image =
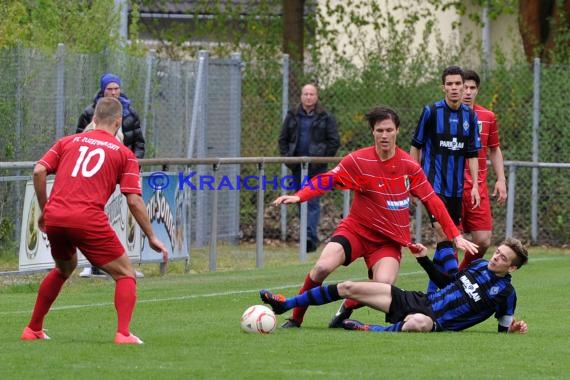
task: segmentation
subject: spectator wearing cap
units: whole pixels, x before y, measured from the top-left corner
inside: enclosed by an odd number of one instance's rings
[[[91,104],[83,111],[79,118],[76,129],[76,133],[80,133],[84,131],[87,126],[91,123],[93,116],[95,107],[99,99],[110,96],[118,99],[121,103],[123,107],[122,124],[123,142],[135,155],[139,159],[144,157],[145,151],[145,142],[140,125],[140,119],[138,115],[130,105],[131,102],[127,96],[121,92],[121,88],[122,82],[119,76],[111,73],[104,73],[100,79],[100,88]]]
[[[80,133],[90,129],[97,128],[91,124],[97,102],[104,97],[114,97],[118,99],[122,105],[123,109],[122,120],[122,126],[117,134],[118,138],[122,135],[123,144],[129,148],[135,155],[139,159],[143,158],[145,153],[145,140],[141,129],[139,116],[131,106],[129,98],[121,90],[122,81],[119,76],[111,73],[104,73],[100,79],[100,87],[92,103],[83,112],[79,118],[76,129],[76,133]],[[88,266],[80,273],[80,277],[104,277],[106,276],[99,268]],[[136,277],[145,277],[142,272],[136,270]]]

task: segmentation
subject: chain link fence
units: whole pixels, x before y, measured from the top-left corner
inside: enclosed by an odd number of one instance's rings
[[[409,80],[401,73],[391,73],[392,69],[379,65],[361,73],[334,80],[319,78],[318,73],[299,75],[294,82],[285,80],[292,65],[285,61],[278,69],[275,62],[248,66],[256,69],[258,76],[244,75],[243,88],[243,128],[242,145],[254,148],[247,155],[271,156],[278,155],[277,142],[285,103],[289,108],[299,103],[301,85],[309,82],[326,83],[319,91],[320,102],[337,117],[341,139],[340,156],[373,143],[363,115],[376,104],[389,105],[399,113],[402,122],[398,139],[399,145],[405,150],[409,149],[413,133],[424,105],[431,103],[443,97],[441,89],[441,69],[428,68],[420,79]],[[570,153],[566,148],[570,142],[570,111],[565,103],[566,87],[570,86],[570,65],[545,65],[534,63],[488,69],[472,68],[479,72],[482,82],[477,102],[496,113],[501,137],[501,146],[505,161],[556,162],[570,162]],[[565,228],[570,210],[566,188],[570,185],[565,168],[533,168],[515,165],[512,169],[516,171],[512,233],[527,242],[537,244],[566,245],[570,237]],[[333,191],[322,198],[323,206],[319,235],[324,239],[328,237],[342,216],[342,192]],[[494,221],[493,242],[498,243],[508,233],[506,207],[492,203]],[[298,237],[298,211],[290,206],[287,211],[287,238],[295,241]],[[265,221],[265,236],[278,237],[281,231],[277,221],[277,210],[271,210]],[[413,232],[424,242],[433,242],[434,234],[424,213],[422,230]],[[489,187],[492,191],[495,175],[489,166]],[[283,95],[284,86],[289,86],[288,96]],[[271,200],[275,194],[268,194],[267,203]],[[258,89],[261,81],[264,90]]]
[[[3,90],[0,94],[0,161],[36,161],[58,137],[74,133],[79,114],[93,99],[99,87],[99,76],[105,72],[114,72],[122,78],[123,89],[140,115],[146,141],[146,158],[189,157],[267,157],[279,155],[277,142],[285,110],[297,105],[302,85],[314,81],[319,82],[321,103],[337,118],[341,140],[340,156],[373,143],[363,116],[373,105],[384,104],[393,107],[401,115],[402,123],[398,141],[403,150],[409,150],[412,134],[424,105],[442,98],[440,68],[427,68],[420,79],[406,80],[380,65],[340,78],[319,78],[319,72],[304,72],[284,58],[270,61],[243,62],[237,53],[226,59],[212,59],[203,51],[196,60],[176,61],[159,58],[151,53],[146,57],[132,57],[120,54],[80,54],[68,52],[61,45],[55,55],[24,48],[0,50],[0,83]],[[479,70],[482,80],[478,102],[496,113],[499,123],[503,154],[506,161],[570,162],[570,153],[566,147],[570,145],[570,110],[565,103],[566,87],[570,87],[570,66],[522,65]],[[568,240],[566,216],[570,214],[567,190],[570,180],[564,169],[522,167],[517,169],[513,233],[524,240],[540,244],[564,245]],[[217,234],[220,239],[232,242],[255,240],[256,193],[252,191],[219,192],[220,220],[226,223]],[[2,170],[0,202],[0,240],[4,243],[18,240],[24,178],[29,178],[29,173]],[[265,212],[264,235],[267,239],[298,241],[298,208],[288,206],[285,231],[280,221],[280,209],[268,207]],[[193,197],[192,244],[206,245],[209,237],[211,191]],[[325,241],[342,217],[343,203],[342,191],[333,191],[322,198],[322,209],[319,236]],[[505,236],[506,209],[493,204],[495,243]],[[255,165],[220,167],[220,175],[244,177],[258,173]],[[195,170],[205,175],[212,174],[213,168],[206,166],[191,168],[172,166],[169,171]],[[265,177],[282,176],[281,165],[268,165],[265,169]],[[265,191],[265,205],[277,197],[281,190]],[[429,243],[434,236],[430,228],[422,232],[422,240]],[[533,237],[532,218],[537,219],[538,229]],[[489,178],[491,189],[494,176],[491,170]],[[533,209],[533,199],[539,202]]]

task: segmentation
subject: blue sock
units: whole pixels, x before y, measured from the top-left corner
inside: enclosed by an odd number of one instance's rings
[[[369,325],[368,331],[380,332],[401,332],[404,322],[398,322],[398,323],[391,325],[386,326],[378,325]]]
[[[432,260],[436,268],[441,271],[452,275],[458,272],[458,264],[453,245],[451,241],[446,241],[438,243]],[[437,291],[438,288],[436,284],[431,281],[428,281],[427,293],[431,293]]]
[[[284,305],[287,309],[291,309],[295,307],[301,306],[302,307],[312,305],[321,305],[333,302],[341,299],[338,293],[337,285],[335,284],[333,285],[326,285],[313,288],[301,294],[287,299]]]

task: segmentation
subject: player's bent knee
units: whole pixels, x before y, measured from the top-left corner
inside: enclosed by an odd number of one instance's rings
[[[345,281],[343,282],[342,282],[337,285],[337,289],[340,296],[344,298],[350,298],[353,294],[354,284],[356,284],[352,281]]]
[[[311,277],[314,281],[321,282],[325,280],[328,276],[334,269],[326,265],[323,265],[317,262],[313,268],[311,272]]]
[[[412,314],[407,317],[404,324],[402,328],[403,331],[412,332],[428,332],[432,331],[433,327],[433,320],[429,317],[423,314]]]

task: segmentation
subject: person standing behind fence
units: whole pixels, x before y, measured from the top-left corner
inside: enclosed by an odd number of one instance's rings
[[[161,253],[164,263],[168,261],[168,252],[165,246],[154,234],[141,193],[138,161],[132,152],[116,140],[115,136],[121,125],[121,104],[117,99],[106,97],[97,102],[94,117],[96,129],[84,135],[75,135],[64,137],[48,150],[35,166],[33,173],[33,183],[41,213],[38,221],[39,229],[47,234],[56,267],[49,272],[40,285],[34,309],[29,323],[22,333],[21,339],[26,341],[50,339],[43,330],[44,319],[65,283],[77,266],[77,248],[95,266],[103,268],[115,281],[115,293],[114,302],[118,320],[114,342],[118,344],[142,344],[141,340],[130,332],[130,322],[136,302],[136,282],[135,273],[130,260],[116,233],[110,224],[104,209],[107,201],[118,185],[126,198],[129,209],[145,234],[152,249]],[[55,174],[55,180],[48,200],[46,184],[48,174]]]
[[[467,162],[474,183],[472,187],[468,204],[472,208],[479,207],[480,198],[477,184],[478,164],[478,152],[480,145],[476,114],[470,108],[462,103],[464,87],[463,70],[457,66],[449,66],[442,73],[442,89],[445,94],[445,98],[424,107],[413,137],[410,154],[416,161],[421,163],[422,168],[435,191],[443,201],[450,215],[458,227],[460,224],[463,195],[464,172]],[[458,265],[456,253],[451,242],[445,236],[438,221],[430,213],[430,218],[435,229],[437,242],[437,247],[433,259],[434,263],[439,270],[451,274],[458,272]],[[429,280],[427,292],[433,292],[438,288]]]
[[[87,127],[92,121],[96,104],[101,98],[108,97],[113,97],[119,100],[123,107],[121,133],[123,136],[123,142],[135,155],[139,159],[143,159],[145,152],[145,141],[140,124],[140,119],[137,113],[130,105],[131,101],[121,90],[122,81],[119,76],[111,73],[104,73],[100,79],[100,88],[95,97],[92,104],[85,108],[78,121],[76,129],[76,133],[84,132]],[[87,267],[80,273],[80,277],[90,277],[91,275],[100,276],[105,276],[98,268]],[[143,273],[136,271],[137,277],[144,277]]]
[[[278,142],[281,156],[288,157],[300,156],[319,157],[325,156],[334,157],[340,145],[337,123],[333,115],[324,109],[319,101],[317,86],[310,83],[303,86],[301,91],[300,104],[294,108],[288,111],[284,120]],[[307,252],[315,252],[319,243],[317,231],[320,217],[320,197],[315,197],[308,202],[307,225]],[[296,191],[309,181],[301,178],[301,164],[288,164],[288,168],[292,171]],[[308,174],[310,178],[327,171],[327,164],[308,164]]]
[[[477,115],[481,145],[479,152],[478,175],[477,179],[481,202],[478,208],[470,208],[470,193],[473,181],[468,169],[465,173],[462,219],[463,232],[470,233],[473,241],[479,247],[476,255],[466,254],[459,266],[460,270],[466,268],[471,262],[484,256],[491,243],[492,229],[492,213],[487,181],[487,147],[489,151],[489,158],[497,179],[494,186],[492,195],[500,205],[504,204],[507,198],[506,182],[503,164],[503,156],[500,147],[500,142],[496,117],[493,112],[475,103],[480,86],[480,76],[473,70],[464,70],[464,86],[463,103],[469,106]]]

